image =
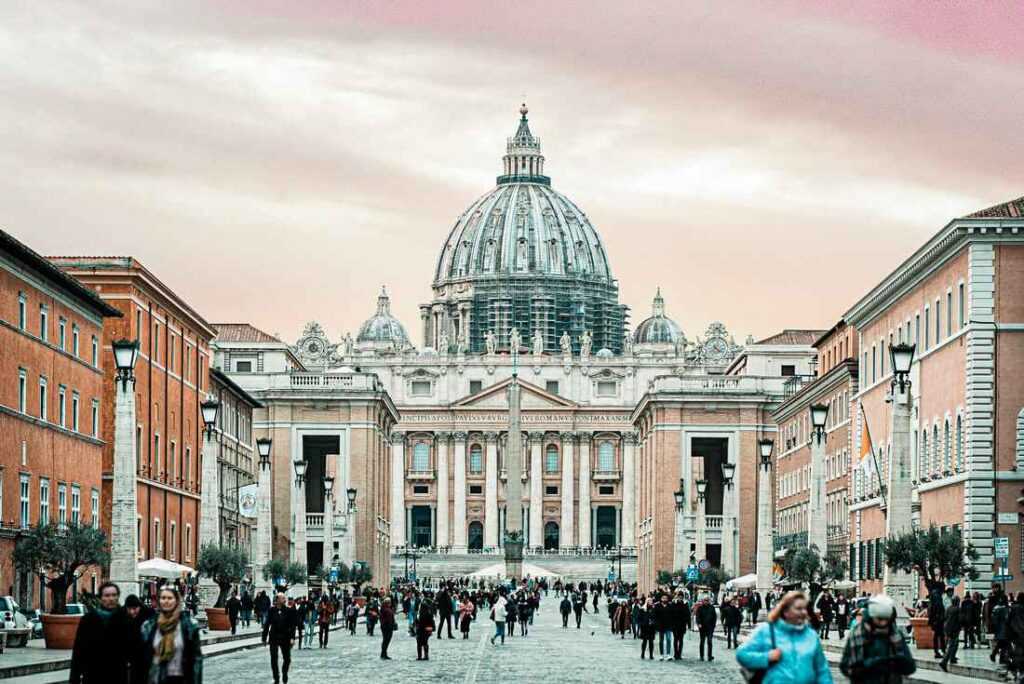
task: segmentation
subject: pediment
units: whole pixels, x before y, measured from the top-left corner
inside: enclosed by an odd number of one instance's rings
[[[508,404],[506,391],[512,379],[508,379],[484,389],[478,393],[462,398],[454,403],[452,407],[463,408],[508,409]],[[576,408],[577,404],[560,396],[552,394],[541,388],[520,379],[518,382],[521,390],[521,408],[529,409]]]

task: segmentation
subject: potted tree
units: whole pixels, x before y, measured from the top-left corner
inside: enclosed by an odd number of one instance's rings
[[[206,609],[209,630],[230,631],[230,623],[225,606],[230,590],[244,577],[249,558],[245,551],[237,547],[206,544],[200,550],[196,569],[198,573],[211,579],[218,587],[218,596],[213,606]]]
[[[700,583],[708,587],[714,597],[714,601],[717,605],[720,588],[733,577],[719,567],[712,566],[700,573]]]
[[[289,562],[279,559],[272,559],[263,566],[262,575],[264,580],[272,582],[276,592],[286,592],[289,587],[306,583],[308,579],[307,565],[296,562]]]
[[[915,529],[889,537],[884,544],[886,566],[891,569],[903,572],[916,572],[924,584],[930,600],[941,600],[941,594],[950,580],[962,578],[976,579],[978,574],[972,563],[978,559],[978,554],[971,544],[965,544],[958,530],[942,531],[932,523],[927,530]],[[910,621],[917,648],[933,648],[934,634],[926,617],[912,617]]]
[[[812,606],[821,589],[833,581],[842,579],[847,574],[848,566],[846,561],[832,556],[827,556],[822,559],[815,545],[801,548],[789,548],[784,556],[782,565],[787,579],[808,588]]]
[[[81,615],[65,615],[68,591],[80,576],[80,570],[92,566],[102,566],[109,563],[108,539],[99,527],[71,522],[61,524],[54,523],[42,524],[22,533],[17,540],[13,556],[14,565],[18,570],[38,576],[51,593],[50,612],[41,617],[46,647],[56,649],[72,649]]]

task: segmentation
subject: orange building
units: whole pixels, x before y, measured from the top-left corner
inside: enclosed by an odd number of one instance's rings
[[[104,396],[104,368],[114,363],[100,351],[105,318],[115,320],[122,314],[96,296],[94,292],[53,266],[50,262],[8,234],[0,230],[0,371],[5,379],[0,385],[0,591],[14,596],[22,608],[45,608],[49,598],[34,575],[15,572],[11,556],[20,531],[41,523],[73,521],[92,524],[98,522],[102,500],[109,505],[109,499],[102,495],[102,462],[106,436],[101,431],[101,424],[112,416],[112,399]],[[94,591],[101,576],[99,567],[85,571],[77,587]]]

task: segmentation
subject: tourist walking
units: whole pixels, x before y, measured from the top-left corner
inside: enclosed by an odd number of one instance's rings
[[[734,598],[721,606],[721,617],[727,640],[727,649],[735,649],[738,645],[738,637],[740,629],[742,625],[743,615],[739,605],[738,599]]]
[[[463,593],[462,602],[459,607],[459,628],[462,633],[464,641],[469,639],[470,627],[474,617],[475,611],[475,605],[470,599],[468,593]]]
[[[681,660],[685,633],[689,627],[691,622],[691,616],[690,609],[681,591],[677,590],[670,608],[670,620],[672,631],[674,651],[674,660]]]
[[[330,629],[335,611],[333,602],[327,595],[321,597],[317,611],[318,633],[318,642],[321,649],[327,648],[329,639]]]
[[[659,601],[653,606],[653,614],[654,624],[658,634],[659,660],[664,661],[673,658],[671,609],[669,603],[669,598],[667,594],[662,594]]]
[[[934,589],[929,593],[928,606],[928,623],[933,632],[933,645],[934,657],[937,659],[942,658],[946,649],[946,644],[944,627],[945,617],[945,609],[942,598],[942,593],[940,589]]]
[[[490,639],[490,644],[495,645],[495,639],[500,638],[502,646],[505,642],[506,599],[500,592],[495,600],[492,601],[491,613],[490,617],[495,624],[495,633]]]
[[[510,639],[515,636],[515,629],[518,616],[517,601],[515,594],[510,594],[507,600],[506,607],[506,627],[507,635]]]
[[[790,591],[774,604],[766,623],[759,625],[737,651],[736,656],[740,665],[750,671],[764,671],[763,684],[831,684],[833,680],[817,632],[807,624],[808,609],[806,596],[802,592]]]
[[[961,610],[959,597],[953,596],[950,606],[945,611],[945,615],[943,627],[946,640],[946,649],[940,664],[940,668],[948,672],[948,664],[958,662],[957,655],[960,632],[962,627],[961,622]]]
[[[851,619],[851,606],[849,601],[844,594],[839,594],[835,602],[836,623],[840,639],[843,639]]]
[[[755,591],[751,591],[747,603],[746,608],[748,615],[750,624],[753,625],[757,623],[759,613],[763,606],[761,597],[759,593]],[[742,612],[741,614],[741,623],[742,621]]]
[[[279,592],[275,598],[274,604],[267,612],[265,631],[270,648],[271,668],[274,683],[279,684],[283,675],[283,682],[287,684],[291,660],[291,652],[298,626],[296,609],[287,606],[285,594]]]
[[[577,591],[572,594],[572,602],[577,630],[581,628],[581,622],[582,614],[585,610],[584,605],[585,601]]]
[[[432,604],[429,600],[424,600],[420,606],[416,622],[417,660],[429,660],[429,638],[434,633],[436,626],[434,619],[434,612]]]
[[[314,635],[318,632],[318,613],[316,605],[312,598],[308,598],[304,601],[305,607],[304,632],[303,637],[305,649],[311,649]]]
[[[229,621],[231,634],[235,635],[237,630],[237,626],[241,609],[241,602],[236,593],[233,590],[225,605],[226,610]]]
[[[566,594],[561,600],[559,608],[562,619],[562,623],[563,629],[567,629],[568,625],[569,616],[572,612],[572,604],[568,596]],[[560,585],[555,585],[558,586],[560,592]]]
[[[382,639],[380,658],[384,660],[390,660],[388,653],[388,648],[394,633],[397,628],[397,623],[393,606],[390,598],[385,598],[380,609],[380,624]]]
[[[251,594],[247,591],[243,591],[241,596],[240,603],[241,612],[240,615],[240,620],[245,627],[249,629],[251,621],[254,604]]]
[[[653,660],[655,630],[654,605],[651,598],[647,598],[645,602],[638,611],[636,621],[640,634],[641,642],[641,659],[644,659],[644,655],[649,652],[649,659]]]
[[[916,670],[916,664],[910,652],[903,633],[896,625],[897,612],[895,603],[887,595],[876,595],[869,600],[863,610],[861,621],[852,629],[844,647],[840,668],[853,684],[898,684]]]
[[[717,616],[715,608],[709,597],[705,596],[699,603],[695,613],[695,617],[699,633],[699,654],[702,661],[705,659],[705,644],[707,648],[707,661],[710,662],[714,661],[713,652],[713,635],[717,622]]]
[[[149,669],[139,681],[149,684],[202,684],[202,658],[199,626],[187,615],[182,612],[182,600],[177,590],[166,585],[158,593],[158,614],[143,625],[139,659],[140,669],[144,667]]]
[[[79,620],[72,652],[69,680],[72,684],[123,684],[128,681],[129,664],[132,663],[138,632],[132,630],[132,622],[128,615],[119,605],[120,589],[115,583],[107,582],[100,586],[98,592],[100,603],[98,607],[88,612]]]

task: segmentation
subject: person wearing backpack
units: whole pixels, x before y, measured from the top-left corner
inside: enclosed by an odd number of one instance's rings
[[[904,676],[912,674],[916,669],[916,664],[909,650],[903,632],[896,626],[896,607],[892,599],[884,595],[876,595],[870,599],[864,608],[861,622],[854,627],[845,644],[839,669],[855,684],[898,684],[904,681]]]
[[[790,591],[774,605],[766,623],[760,625],[736,652],[737,661],[743,667],[747,681],[765,684],[832,684],[833,680],[817,632],[807,623],[808,615],[807,598],[803,592]]]

